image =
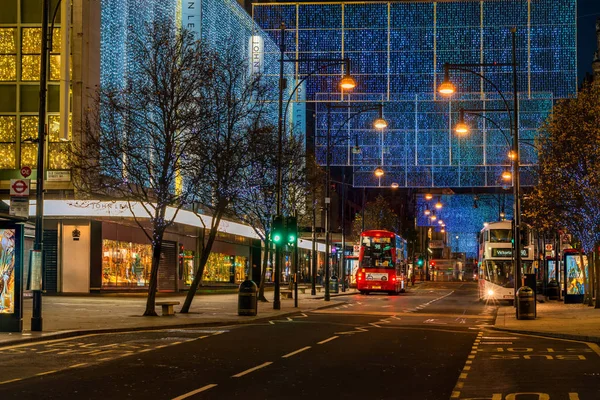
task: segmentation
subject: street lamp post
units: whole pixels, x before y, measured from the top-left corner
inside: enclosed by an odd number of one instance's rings
[[[330,212],[330,173],[331,151],[331,110],[339,108],[351,108],[351,105],[333,105],[327,102],[327,115],[326,160],[326,184],[325,207],[325,266],[325,290],[324,301],[330,301],[330,291],[329,287],[330,275],[330,257],[329,253],[330,239],[330,221],[331,217]],[[379,110],[378,118],[374,122],[374,127],[380,129],[387,127],[387,123],[383,118],[383,107],[381,104],[376,107],[368,107],[362,108],[357,112],[349,116],[341,125],[338,132],[353,118],[367,111]]]
[[[519,140],[519,115],[518,92],[516,51],[516,28],[511,28],[512,44],[512,58],[510,63],[475,63],[453,64],[448,63],[444,65],[444,81],[437,90],[443,95],[449,95],[453,94],[455,90],[454,86],[449,79],[449,70],[457,70],[470,73],[478,76],[493,87],[500,96],[504,103],[509,118],[511,122],[513,137],[514,159],[513,163],[514,217],[514,230],[513,235],[514,239],[515,281],[515,295],[521,284],[521,253],[519,237],[520,225],[520,163]],[[491,81],[483,75],[471,69],[472,67],[487,68],[512,67],[513,104],[512,113],[508,102],[501,90]]]
[[[344,75],[340,82],[340,87],[345,90],[352,90],[356,85],[354,79],[349,75],[350,71],[350,62],[348,58],[340,59],[319,58],[317,59],[306,58],[302,59],[285,59],[286,45],[285,39],[286,27],[283,21],[280,26],[280,47],[279,72],[278,115],[278,134],[277,157],[276,198],[276,215],[282,215],[282,152],[284,120],[284,115],[283,98],[284,90],[287,86],[287,81],[284,77],[284,62],[291,62],[297,63],[306,62],[322,62],[332,64],[345,64]],[[280,294],[280,287],[281,263],[282,247],[276,245],[275,258],[275,265],[274,296],[273,309],[281,309]],[[298,87],[297,85],[294,92]]]

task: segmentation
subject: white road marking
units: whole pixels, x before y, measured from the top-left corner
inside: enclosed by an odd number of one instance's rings
[[[505,336],[501,337],[483,336],[482,339],[500,340],[507,340],[514,339],[518,339],[518,337],[507,337]]]
[[[203,387],[187,393],[177,397],[172,400],[182,400],[189,397],[201,392],[205,391],[217,386],[217,384],[210,384]]]
[[[265,362],[265,363],[241,372],[232,376],[233,377],[241,377],[252,372],[265,367],[272,364],[272,362]]]
[[[48,371],[35,374],[35,376],[41,376],[51,374],[57,372],[57,370],[50,370],[52,371]]]
[[[323,344],[336,339],[340,337],[338,336],[335,336],[331,337],[322,341],[316,343],[319,344]]]
[[[494,345],[498,345],[502,344],[511,345],[514,343],[512,342],[482,342],[479,344],[485,345],[483,344]]]
[[[287,358],[302,352],[307,350],[311,348],[311,346],[307,346],[303,348],[302,348],[287,354],[281,357],[283,358]]]
[[[293,319],[289,317],[287,317],[288,322],[289,321],[293,321]]]

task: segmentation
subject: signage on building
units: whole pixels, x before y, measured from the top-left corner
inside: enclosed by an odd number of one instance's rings
[[[552,251],[553,249],[553,245],[551,244],[545,244],[545,250],[548,251]]]
[[[293,129],[295,133],[300,135],[305,138],[306,136],[306,86],[304,81],[298,87],[294,98],[293,109]]]
[[[182,7],[181,20],[181,24],[182,28],[186,29],[195,33],[199,38],[201,34],[202,17],[201,0],[183,0],[181,3]]]
[[[71,181],[71,172],[69,171],[63,171],[55,170],[53,171],[47,171],[47,175],[46,180],[48,181],[63,182],[67,182]]]
[[[444,247],[444,245],[443,240],[430,240],[429,243],[429,248],[434,249],[443,249]]]
[[[264,71],[264,41],[262,36],[254,35],[249,38],[249,45],[250,73],[253,74],[262,74]]]
[[[11,179],[10,184],[10,196],[29,196],[30,180],[28,179]]]

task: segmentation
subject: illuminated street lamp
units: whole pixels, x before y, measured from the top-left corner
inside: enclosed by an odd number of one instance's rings
[[[429,201],[430,200],[434,197],[433,196],[431,193],[426,193],[424,197],[425,197],[425,199]]]
[[[330,244],[330,225],[331,221],[330,210],[330,186],[331,142],[331,131],[332,123],[331,110],[342,108],[349,109],[353,105],[335,105],[327,102],[327,120],[326,165],[325,212],[325,290],[324,301],[330,301],[330,291],[329,287],[330,273],[330,254],[329,250]],[[373,123],[373,127],[381,129],[387,127],[387,123],[382,117],[383,109],[383,105],[380,104],[375,107],[363,107],[352,114],[343,122],[334,135],[337,137],[337,133],[351,120],[355,117],[367,111],[378,110],[379,112],[378,118]],[[356,143],[352,150],[353,155],[362,152],[356,138]],[[377,168],[382,172],[378,175],[376,170],[375,174],[378,176],[383,176],[383,169]],[[344,242],[342,247],[346,247]],[[344,260],[344,254],[341,259]],[[346,270],[343,267],[342,271]]]
[[[284,63],[288,62],[299,63],[309,63],[311,62],[326,63],[326,65],[344,64],[344,75],[340,82],[340,87],[344,90],[351,90],[356,86],[356,82],[350,75],[350,60],[347,58],[340,59],[326,58],[315,58],[285,59],[286,47],[286,25],[282,22],[280,26],[280,47],[278,101],[278,130],[277,163],[276,198],[276,215],[281,217],[282,209],[282,189],[283,185],[282,180],[283,135],[284,121],[283,93],[287,85],[287,81],[284,77]],[[280,281],[282,265],[282,246],[280,245],[275,248],[274,294],[273,309],[281,309],[280,294]],[[303,80],[320,70],[320,67],[308,74]],[[329,191],[329,182],[327,182],[327,191]],[[300,86],[299,82],[294,91]],[[313,271],[317,267],[313,266]]]
[[[374,171],[375,176],[378,177],[382,177],[384,175],[384,171],[381,167],[377,167]]]
[[[397,189],[399,186],[399,184],[395,182],[391,184],[391,188],[393,189]]]
[[[431,212],[428,205],[426,205],[426,208],[424,212],[424,215],[428,216],[432,213]]]
[[[512,179],[512,175],[510,171],[506,170],[502,172],[502,179],[506,181],[510,181]]]
[[[517,59],[516,54],[516,28],[511,28],[512,55],[510,63],[502,63],[498,62],[488,63],[480,63],[444,64],[444,80],[438,88],[439,93],[443,95],[448,96],[454,93],[456,89],[450,81],[449,72],[451,69],[469,73],[477,76],[483,81],[487,82],[499,95],[503,102],[511,124],[513,139],[513,148],[514,152],[513,167],[514,214],[513,235],[515,238],[520,230],[521,207],[520,206],[520,169],[519,146],[519,113]],[[489,79],[480,71],[485,68],[501,68],[511,67],[512,71],[513,107],[511,108],[503,93],[496,84]],[[515,295],[521,284],[521,255],[520,242],[515,240],[514,245],[515,273]]]
[[[440,209],[444,206],[443,205],[441,202],[440,198],[438,196],[438,200],[436,204],[435,203],[435,208],[439,210]]]

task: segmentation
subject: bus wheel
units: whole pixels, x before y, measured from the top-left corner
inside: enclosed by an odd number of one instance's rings
[[[406,291],[406,289],[402,289],[401,288],[400,293],[405,293]]]

